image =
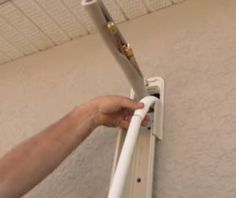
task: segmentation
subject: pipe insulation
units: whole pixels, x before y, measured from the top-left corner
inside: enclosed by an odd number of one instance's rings
[[[133,115],[127,132],[126,138],[123,145],[115,173],[114,174],[110,188],[108,196],[108,198],[122,198],[122,196],[128,172],[132,157],[132,155],[134,151],[138,136],[140,127],[143,120],[149,109],[152,104],[157,102],[160,100],[159,99],[153,96],[147,96],[140,100],[140,102],[144,103],[144,107],[145,108],[136,110]]]
[[[127,78],[138,98],[142,98],[149,95],[145,84],[146,82],[138,66],[134,67],[130,62],[125,55],[120,52],[114,45],[112,36],[109,32],[106,27],[108,21],[113,21],[105,6],[102,2],[101,0],[83,0],[81,4],[85,7],[94,23],[98,29],[101,36],[112,54],[119,64],[120,66]],[[120,38],[122,42],[126,43],[125,39],[122,36],[119,31]]]

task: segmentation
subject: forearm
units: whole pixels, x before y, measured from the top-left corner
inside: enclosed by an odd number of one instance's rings
[[[0,161],[0,197],[9,198],[13,198],[20,197],[36,185],[57,167],[91,132],[96,126],[94,122],[94,109],[85,105],[77,108],[53,125],[14,148],[14,149],[5,155]]]

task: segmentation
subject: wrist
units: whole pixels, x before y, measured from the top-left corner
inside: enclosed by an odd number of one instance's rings
[[[88,105],[89,111],[90,111],[92,115],[91,119],[92,117],[93,126],[96,128],[101,125],[100,120],[99,122],[100,112],[99,107],[95,99],[93,99],[89,101],[86,105]]]
[[[98,115],[99,113],[98,108],[95,102],[91,101],[90,101],[86,103],[76,107],[74,111],[77,118],[80,124],[83,124],[81,125],[86,126],[87,130],[91,131],[98,127],[100,125],[98,121]]]

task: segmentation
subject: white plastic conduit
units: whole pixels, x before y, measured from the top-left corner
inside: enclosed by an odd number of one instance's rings
[[[127,133],[125,141],[123,145],[119,160],[117,166],[116,170],[113,177],[111,186],[109,191],[108,198],[121,198],[122,196],[125,183],[132,156],[135,146],[142,121],[147,113],[150,107],[153,103],[158,102],[158,98],[151,96],[147,96],[140,100],[140,102],[144,103],[144,107],[145,108],[136,110],[133,115]]]

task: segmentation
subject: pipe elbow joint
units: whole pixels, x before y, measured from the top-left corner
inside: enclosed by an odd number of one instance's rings
[[[134,112],[134,116],[137,116],[141,118],[141,120],[143,120],[148,111],[152,104],[158,101],[159,99],[153,96],[147,96],[145,97],[139,101],[143,103],[144,103],[144,107],[141,109],[139,109]]]

